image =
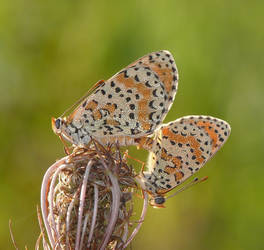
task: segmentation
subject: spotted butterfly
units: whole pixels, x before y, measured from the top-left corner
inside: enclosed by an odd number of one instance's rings
[[[186,116],[164,125],[154,132],[154,138],[143,137],[136,140],[140,147],[150,151],[147,166],[148,166],[148,170],[140,174],[137,178],[143,189],[149,193],[151,197],[151,204],[157,207],[162,207],[165,200],[165,194],[179,185],[198,171],[224,144],[229,136],[231,131],[230,125],[226,122],[217,118],[206,116]]]
[[[53,130],[63,141],[65,140],[78,147],[86,147],[93,137],[103,145],[118,142],[120,146],[127,145],[135,145],[135,139],[152,134],[155,130],[162,122],[169,110],[176,94],[178,83],[178,71],[173,57],[169,51],[164,51],[154,52],[144,56],[120,71],[108,80],[99,82],[93,87],[94,91],[80,103],[78,107],[67,117],[52,118],[52,126]]]

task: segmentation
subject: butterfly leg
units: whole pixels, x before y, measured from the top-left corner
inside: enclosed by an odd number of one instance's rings
[[[72,154],[71,153],[69,147],[66,142],[61,135],[60,133],[59,135],[58,135],[64,146],[64,152],[68,155]]]
[[[145,162],[142,161],[133,157],[128,154],[128,150],[127,150],[124,152],[123,159],[126,160],[126,158],[129,158],[141,164],[141,168],[140,172],[142,173],[144,169],[145,165]]]

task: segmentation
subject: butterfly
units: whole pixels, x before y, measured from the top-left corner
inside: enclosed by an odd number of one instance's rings
[[[63,142],[68,141],[76,147],[87,147],[92,138],[104,145],[118,142],[120,146],[132,145],[136,144],[135,139],[144,136],[151,135],[164,119],[172,104],[178,87],[178,71],[173,57],[169,51],[162,50],[148,54],[139,59],[117,73],[107,81],[100,81],[92,88],[92,92],[88,97],[84,98],[73,112],[68,116],[56,118],[52,118],[52,127],[54,132],[61,138]]]
[[[208,160],[223,146],[230,134],[231,128],[227,122],[210,116],[196,116],[185,116],[167,124],[163,124],[160,128],[155,131],[154,138],[143,137],[136,140],[140,147],[150,151],[147,164],[148,170],[141,173],[137,178],[143,190],[145,190],[151,197],[150,204],[157,207],[163,207],[164,202],[166,201],[165,194],[179,185],[194,174],[203,167]]]

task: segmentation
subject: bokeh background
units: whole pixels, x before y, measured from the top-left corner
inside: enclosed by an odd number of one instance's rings
[[[180,74],[179,89],[174,103],[165,120],[167,122],[185,115],[196,114],[212,115],[228,121],[232,127],[231,137],[221,151],[199,172],[198,176],[209,176],[209,180],[186,191],[169,200],[166,209],[157,209],[149,208],[143,227],[132,244],[132,249],[169,249],[200,250],[213,249],[220,250],[263,249],[264,221],[263,148],[264,130],[264,30],[263,1],[224,0],[218,1],[206,0],[200,1],[190,0],[136,1],[69,1],[65,0],[27,1],[14,0],[0,2],[0,154],[0,249],[13,249],[8,231],[8,220],[12,219],[14,236],[21,249],[25,244],[32,250],[39,233],[35,206],[39,203],[40,184],[45,170],[57,159],[64,155],[61,142],[52,132],[50,122],[51,116],[58,116],[84,94],[96,82],[101,79],[107,79],[123,67],[147,53],[162,49],[170,50],[175,58]],[[145,162],[147,154],[132,147],[129,153]]]

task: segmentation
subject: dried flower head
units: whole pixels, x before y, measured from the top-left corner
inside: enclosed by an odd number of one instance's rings
[[[43,239],[44,249],[64,249],[123,249],[130,243],[138,231],[143,221],[147,206],[147,195],[145,196],[143,208],[140,220],[129,237],[130,218],[133,213],[133,191],[137,186],[134,178],[135,176],[133,169],[128,166],[117,147],[103,147],[99,144],[94,142],[90,149],[81,150],[59,160],[48,169],[43,180],[41,194],[41,207],[44,222],[50,245]]]

